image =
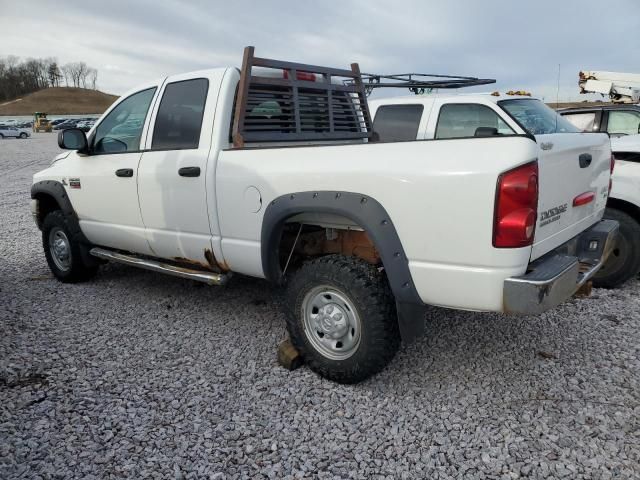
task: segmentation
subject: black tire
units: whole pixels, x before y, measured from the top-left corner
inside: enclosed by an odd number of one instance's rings
[[[26,139],[27,138],[27,134],[23,132],[20,134],[20,138],[22,139]]]
[[[394,299],[384,273],[374,266],[360,259],[338,255],[329,255],[307,262],[293,274],[287,284],[285,294],[287,326],[292,343],[312,370],[323,377],[340,383],[351,384],[362,381],[381,371],[394,357],[401,344]],[[322,289],[328,289],[337,295],[330,302],[337,301],[340,296],[349,301],[356,310],[336,308],[342,312],[348,312],[358,325],[359,332],[357,345],[350,347],[349,357],[337,359],[329,358],[313,342],[319,342],[321,333],[316,327],[314,333],[308,332],[305,326],[305,305],[309,306],[310,300],[304,300],[320,289],[318,294],[331,299],[331,295],[322,295]],[[346,337],[354,334],[355,330],[348,326]],[[310,311],[315,310],[316,319],[319,312],[315,306]],[[342,346],[342,342],[336,340],[335,344]],[[325,341],[333,342],[328,336]]]
[[[4,135],[2,134],[0,134],[0,139],[4,139]]]
[[[620,226],[618,241],[613,251],[599,272],[594,277],[593,282],[594,286],[604,288],[616,288],[640,272],[640,224],[636,219],[624,212],[613,208],[607,208],[605,213],[604,218],[611,219],[618,221]]]
[[[65,215],[59,210],[55,210],[47,215],[44,220],[42,227],[42,239],[45,256],[50,269],[56,278],[62,282],[67,283],[75,283],[85,281],[91,278],[97,273],[98,266],[86,266],[82,259],[81,248],[80,244],[75,240],[71,229],[68,224]],[[53,253],[52,243],[56,240],[62,240],[68,246],[63,251],[69,254],[63,256],[69,259],[63,262],[60,255]]]

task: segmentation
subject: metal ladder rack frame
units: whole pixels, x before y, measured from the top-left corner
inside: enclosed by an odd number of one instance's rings
[[[483,79],[475,77],[432,74],[410,73],[384,75],[363,73],[360,80],[363,84],[366,94],[369,95],[374,89],[381,88],[406,88],[416,94],[421,94],[431,90],[440,88],[447,89],[452,89],[497,83],[495,79]],[[350,80],[345,83],[349,84]]]
[[[372,138],[371,120],[364,87],[357,62],[351,64],[350,70],[288,62],[254,56],[254,46],[245,47],[235,107],[232,131],[233,148],[241,148],[251,142],[308,142],[352,140]],[[265,118],[257,120],[247,119],[249,111],[268,95],[274,95],[282,101],[282,114],[277,119]],[[283,71],[281,78],[253,75],[253,66]],[[346,79],[349,83],[331,83],[334,78]],[[308,80],[312,74],[315,80]]]

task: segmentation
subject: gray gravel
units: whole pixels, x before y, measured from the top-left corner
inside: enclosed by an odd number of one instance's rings
[[[390,367],[373,379],[357,386],[341,386],[323,380],[305,368],[290,373],[276,365],[276,347],[286,333],[275,290],[263,281],[241,278],[220,289],[117,265],[107,265],[91,283],[69,286],[54,281],[46,266],[37,229],[30,218],[28,194],[32,173],[46,166],[57,151],[54,134],[38,134],[28,141],[0,140],[0,230],[0,478],[315,478],[566,478],[605,479],[640,478],[640,283],[637,279],[618,291],[594,290],[594,295],[538,317],[521,318],[434,309],[428,313],[426,338],[402,350]]]

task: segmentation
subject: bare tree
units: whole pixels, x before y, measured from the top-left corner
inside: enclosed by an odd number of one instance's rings
[[[91,89],[96,90],[97,88],[97,81],[98,73],[97,69],[93,68],[89,68],[89,72],[88,77],[90,83]]]
[[[32,92],[42,89],[59,86],[63,78],[67,86],[97,88],[97,81],[98,71],[83,62],[73,62],[60,66],[55,58],[33,59],[22,60],[14,56],[0,57],[0,100],[11,100]]]
[[[66,87],[71,86],[69,85],[73,83],[73,78],[71,64],[66,64],[61,67],[61,71],[64,77]]]

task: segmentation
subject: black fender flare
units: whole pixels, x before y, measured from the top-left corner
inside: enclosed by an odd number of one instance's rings
[[[264,213],[261,235],[261,252],[263,271],[266,279],[281,285],[284,279],[280,264],[278,249],[284,225],[287,219],[300,213],[327,213],[339,215],[350,219],[366,231],[380,254],[390,286],[395,298],[402,341],[408,342],[421,335],[424,330],[424,305],[415,287],[409,268],[408,260],[397,232],[392,220],[382,205],[372,197],[358,193],[339,191],[316,191],[314,192],[296,192],[280,196],[270,202]]]
[[[83,262],[89,266],[98,265],[102,262],[89,254],[92,245],[81,230],[78,217],[73,207],[64,187],[60,182],[53,180],[44,180],[33,184],[31,188],[31,199],[38,199],[39,196],[46,195],[52,197],[56,202],[64,215],[70,230],[72,236],[71,240],[75,241],[79,243]],[[37,225],[41,228],[40,220]]]

